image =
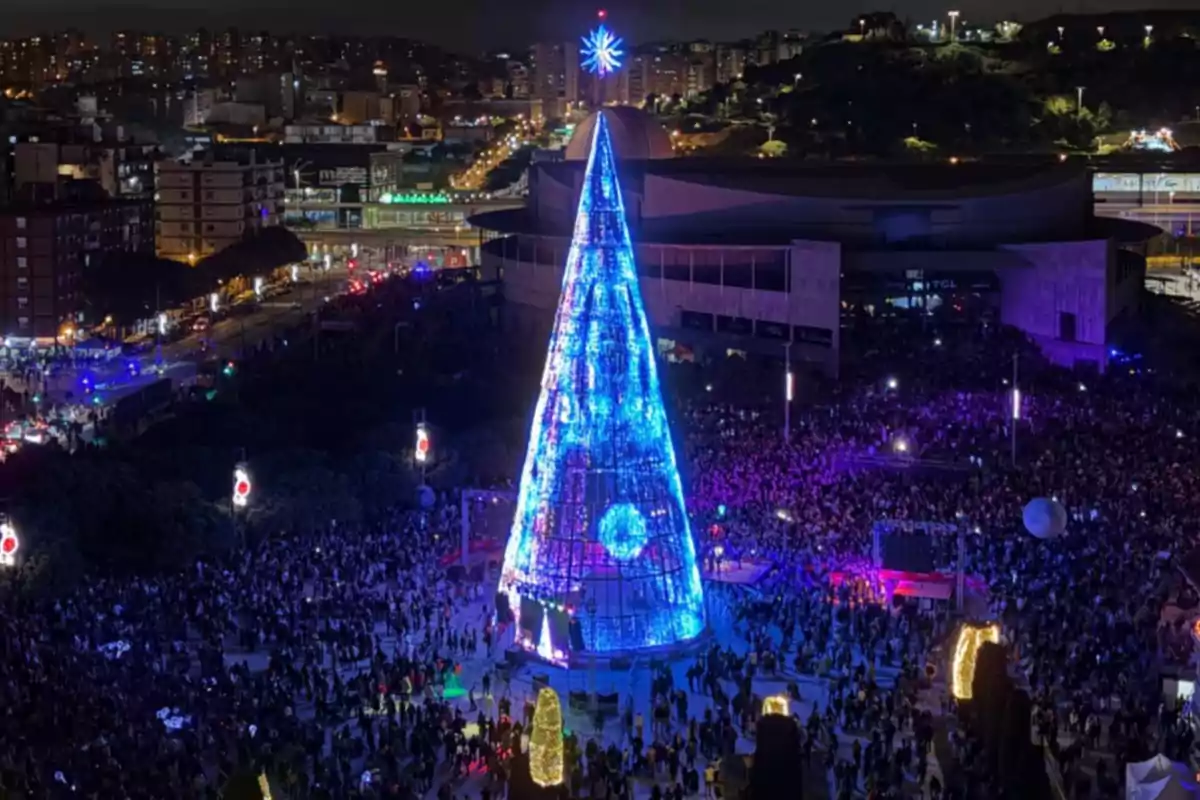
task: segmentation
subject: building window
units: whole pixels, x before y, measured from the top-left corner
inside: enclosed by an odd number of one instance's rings
[[[24,217],[16,217],[16,226],[18,230],[25,230],[27,225],[27,219]]]
[[[16,258],[17,268],[24,269],[28,268],[27,257],[25,256],[19,256]]]
[[[30,318],[26,316],[18,317],[18,324],[19,328],[25,329],[30,326]]]
[[[27,241],[26,237],[16,237],[16,245],[17,249],[25,249],[27,246]]]
[[[18,307],[23,309],[28,307],[29,302],[29,298],[26,296],[21,296],[17,298],[17,303]]]
[[[24,276],[19,276],[17,279],[17,284],[19,288],[27,288],[29,284],[29,278]]]

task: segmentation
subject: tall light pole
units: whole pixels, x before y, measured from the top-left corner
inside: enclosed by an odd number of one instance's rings
[[[950,24],[949,41],[952,42],[956,41],[956,27],[960,12],[957,10],[951,10],[947,12],[947,14],[950,20]]]
[[[1012,466],[1016,467],[1017,457],[1017,426],[1021,416],[1021,394],[1018,386],[1019,354],[1013,354],[1013,370],[1011,400],[1010,443],[1010,453]]]
[[[790,441],[790,408],[794,398],[794,385],[795,381],[790,360],[790,351],[792,344],[790,341],[785,344],[785,388],[784,419],[784,439],[785,443]]]
[[[1086,88],[1085,86],[1076,86],[1077,98],[1077,118],[1081,117],[1083,106],[1083,95]]]

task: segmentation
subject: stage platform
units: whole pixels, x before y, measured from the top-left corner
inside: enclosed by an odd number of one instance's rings
[[[770,562],[755,560],[745,560],[741,561],[723,561],[714,569],[705,568],[702,572],[703,579],[707,581],[739,585],[749,585],[756,584],[771,570],[772,566]]]

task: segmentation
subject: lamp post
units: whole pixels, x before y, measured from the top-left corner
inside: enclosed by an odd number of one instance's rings
[[[1019,354],[1013,354],[1013,371],[1011,399],[1010,444],[1010,454],[1012,466],[1016,467],[1017,457],[1017,426],[1021,416],[1021,394],[1018,386]]]
[[[790,341],[785,344],[785,391],[784,414],[784,439],[785,443],[790,441],[790,409],[794,396],[794,385],[795,381],[790,359],[790,351],[792,344]]]
[[[949,41],[952,42],[956,41],[956,27],[960,12],[957,10],[951,10],[947,12],[950,22]]]
[[[1083,106],[1083,95],[1086,88],[1085,86],[1076,86],[1077,98],[1077,118],[1081,117]]]

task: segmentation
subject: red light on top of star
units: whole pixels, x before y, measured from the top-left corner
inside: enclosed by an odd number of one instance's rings
[[[598,9],[598,18],[601,20],[605,20],[607,16],[607,11],[604,9]]]

